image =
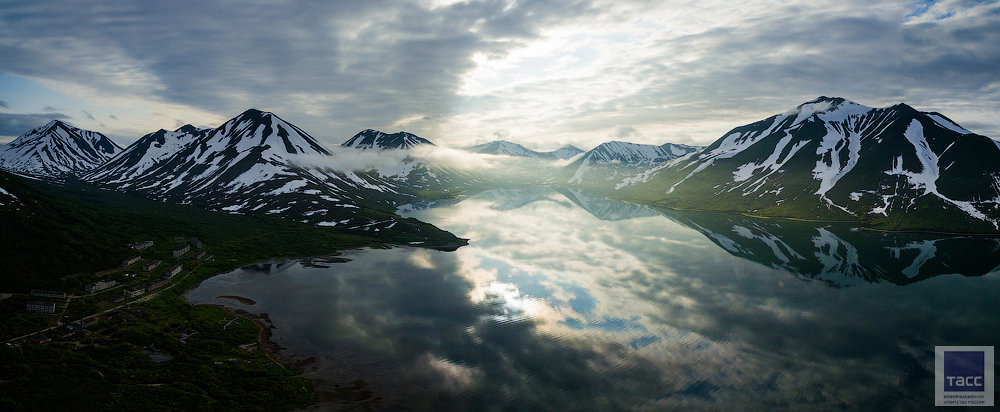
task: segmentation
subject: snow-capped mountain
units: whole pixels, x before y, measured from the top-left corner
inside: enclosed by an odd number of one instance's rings
[[[998,226],[997,206],[1000,201],[1000,148],[995,141],[968,131],[941,114],[920,112],[904,104],[883,108],[871,108],[840,98],[821,97],[800,105],[791,111],[734,129],[698,154],[672,161],[626,180],[617,186],[621,197],[679,207],[819,219],[861,220],[886,229],[919,229],[996,231]]]
[[[470,146],[465,150],[476,153],[502,155],[518,157],[541,159],[560,160],[568,159],[584,151],[571,145],[566,145],[554,151],[548,152],[540,152],[529,149],[520,144],[499,140],[490,142],[478,145]]]
[[[300,221],[329,226],[362,227],[373,230],[394,224],[395,218],[389,214],[379,222],[370,221],[368,209],[392,210],[398,199],[413,197],[400,190],[399,183],[368,174],[337,170],[324,163],[331,153],[304,131],[271,113],[250,109],[215,129],[205,131],[186,127],[174,132],[161,131],[146,136],[131,146],[128,151],[84,178],[104,187],[140,193],[150,198],[198,205],[209,209],[238,213],[258,213],[273,214]]]
[[[401,132],[390,134],[385,133],[371,129],[367,129],[360,132],[344,143],[340,146],[364,150],[407,149],[423,144],[434,145],[430,141],[407,132]]]
[[[122,151],[121,147],[102,134],[77,128],[58,120],[54,120],[46,125],[27,132],[8,144],[0,148],[0,168],[14,172],[37,177],[57,177],[65,173],[75,174],[91,170],[95,168]]]
[[[565,167],[562,176],[567,178],[565,182],[572,185],[607,186],[659,164],[700,150],[700,147],[667,143],[660,146],[617,141],[613,141],[602,144],[587,152],[581,157]]]
[[[96,170],[86,175],[85,180],[99,180],[108,183],[120,183],[139,178],[149,170],[181,151],[199,138],[204,137],[212,129],[200,129],[190,125],[186,125],[174,131],[167,131],[163,129],[146,135],[141,138]]]

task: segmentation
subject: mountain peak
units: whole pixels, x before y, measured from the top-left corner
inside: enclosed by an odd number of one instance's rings
[[[822,113],[832,111],[846,105],[859,105],[849,100],[839,97],[833,97],[821,96],[813,100],[803,103],[796,107],[796,111],[803,112]]]
[[[265,112],[255,108],[250,108],[239,115],[241,116],[245,115],[250,116],[262,116],[270,113],[266,112]]]
[[[190,124],[186,124],[174,130],[175,132],[184,133],[194,133],[198,132],[202,130]]]
[[[44,129],[51,129],[57,127],[68,128],[66,129],[73,127],[60,120],[56,119],[54,119],[44,126]]]
[[[122,148],[102,134],[73,127],[59,120],[52,120],[46,125],[26,132],[10,143],[0,148],[0,168],[20,173],[38,176],[55,177],[65,173],[76,173],[88,171],[95,168],[120,152]]]
[[[418,145],[435,145],[427,140],[410,133],[401,131],[393,134],[388,134],[372,129],[365,129],[357,134],[340,146],[345,147],[349,147],[364,150],[375,149],[375,150],[398,149],[408,149]]]

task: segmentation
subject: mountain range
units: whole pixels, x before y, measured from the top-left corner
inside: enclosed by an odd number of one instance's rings
[[[104,188],[139,193],[148,198],[200,206],[212,210],[246,214],[260,213],[277,215],[312,224],[373,230],[393,224],[396,219],[389,215],[372,219],[371,210],[391,211],[398,199],[414,197],[396,182],[373,175],[324,167],[324,161],[332,154],[310,135],[271,113],[250,109],[214,129],[202,129],[186,126],[172,132],[163,130],[144,136],[124,150],[122,154],[80,178]]]
[[[597,192],[609,197],[670,208],[727,211],[753,215],[861,222],[862,226],[883,229],[995,233],[1000,221],[1000,146],[994,141],[966,130],[940,113],[920,112],[904,104],[875,109],[840,98],[820,97],[785,112],[731,130],[707,147],[674,144],[652,145],[612,141],[585,152],[569,145],[553,152],[537,152],[515,143],[500,140],[467,148],[468,152],[501,155],[522,160],[472,170],[438,162],[434,156],[413,156],[411,150],[448,150],[407,132],[388,134],[367,128],[331,151],[306,132],[271,113],[250,109],[212,130],[187,125],[173,131],[161,130],[145,135],[124,150],[99,133],[80,130],[57,120],[28,132],[0,149],[0,168],[27,176],[55,178],[76,177],[106,189],[127,192],[153,199],[233,213],[273,215],[313,224],[372,231],[390,228],[401,219],[393,212],[402,204],[424,199],[441,199],[490,188],[548,186]]]

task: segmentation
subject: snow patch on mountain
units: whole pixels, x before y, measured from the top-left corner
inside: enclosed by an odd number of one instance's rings
[[[931,149],[925,137],[923,126],[918,120],[913,119],[903,134],[916,150],[916,156],[920,163],[920,171],[916,172],[904,169],[902,155],[893,161],[893,167],[884,173],[888,175],[897,175],[905,177],[912,187],[923,191],[923,195],[932,194],[944,201],[953,205],[972,217],[992,223],[996,227],[1000,227],[995,219],[990,219],[975,207],[972,202],[951,199],[939,193],[936,184],[939,177],[938,156]],[[883,197],[884,206],[876,209],[884,215],[890,197]]]
[[[2,187],[0,187],[0,206],[14,206],[22,204],[19,198],[12,193],[6,190]]]
[[[856,166],[860,157],[861,144],[859,135],[850,133],[845,136],[837,132],[834,128],[827,126],[827,132],[822,139],[815,153],[821,157],[816,161],[816,165],[812,172],[813,178],[820,181],[819,189],[814,193],[825,199],[826,193],[835,186],[838,181]],[[848,149],[848,156],[845,163],[841,161],[841,149],[845,142]]]
[[[972,134],[972,132],[962,127],[956,123],[945,117],[937,113],[927,113],[927,116],[934,120],[937,124],[960,134]]]

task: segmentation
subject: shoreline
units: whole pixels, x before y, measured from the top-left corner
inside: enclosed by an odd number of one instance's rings
[[[864,226],[862,220],[843,220],[813,219],[782,216],[772,216],[756,215],[745,212],[720,210],[689,209],[672,207],[660,204],[651,204],[635,203],[656,208],[661,208],[679,212],[713,213],[718,214],[735,215],[757,219],[773,219],[804,222],[819,223],[842,224],[857,224],[859,230],[864,230],[883,233],[904,234],[919,234],[950,235],[984,237],[1000,237],[1000,232],[994,233],[964,232],[954,232],[924,229],[926,230],[917,229],[901,230],[883,229],[868,227]]]
[[[295,355],[287,356],[279,353],[287,349],[272,340],[274,325],[267,313],[255,313],[221,303],[195,303],[188,300],[187,293],[197,288],[205,281],[212,278],[250,265],[285,262],[291,260],[310,262],[314,260],[325,259],[329,264],[344,263],[352,260],[342,256],[353,251],[359,252],[365,249],[388,249],[399,247],[418,249],[428,249],[448,252],[456,250],[462,246],[468,245],[468,239],[460,239],[461,242],[443,245],[433,246],[380,243],[357,247],[337,250],[327,254],[302,257],[276,257],[235,265],[233,268],[209,275],[199,280],[178,294],[178,298],[188,305],[197,306],[213,306],[218,307],[235,316],[252,321],[258,326],[258,342],[265,351],[269,359],[283,368],[288,369],[298,374],[302,374],[302,368],[314,362],[315,358],[296,359]],[[245,304],[252,305],[243,300],[256,302],[246,297],[231,295],[221,295],[214,298],[232,299]]]
[[[268,357],[271,361],[285,369],[289,369],[296,373],[302,373],[295,368],[300,365],[293,365],[294,361],[292,358],[283,356],[278,352],[287,349],[272,340],[274,326],[267,313],[255,313],[223,304],[203,303],[187,303],[193,306],[211,306],[218,307],[230,314],[239,318],[245,319],[250,321],[257,325],[258,329],[258,336],[257,341]]]

